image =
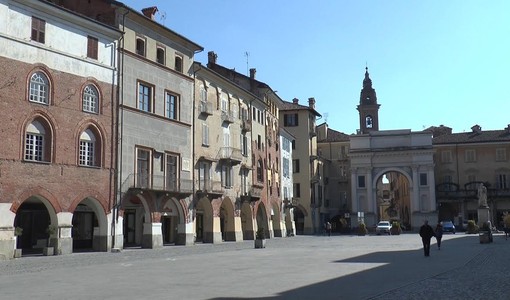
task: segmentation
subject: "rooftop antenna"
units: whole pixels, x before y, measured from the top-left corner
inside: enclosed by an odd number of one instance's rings
[[[165,13],[164,11],[160,13],[160,21],[162,25],[165,25],[166,15],[166,11]]]
[[[247,72],[247,76],[251,75],[249,73],[249,55],[250,55],[248,51],[245,51],[244,54],[246,58]]]
[[[324,115],[325,123],[327,123],[328,115],[330,114],[327,113],[322,114]]]

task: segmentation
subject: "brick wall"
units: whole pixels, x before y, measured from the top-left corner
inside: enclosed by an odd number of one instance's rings
[[[49,69],[42,65],[33,65],[0,57],[0,63],[4,70],[0,80],[0,115],[2,122],[0,129],[0,203],[14,203],[11,210],[15,211],[20,204],[30,196],[39,195],[47,198],[57,211],[72,211],[78,203],[86,197],[96,198],[108,212],[111,205],[110,201],[113,197],[112,146],[112,119],[115,115],[111,108],[115,108],[112,98],[112,84],[95,81],[92,77],[86,78]],[[51,161],[47,163],[36,163],[23,161],[24,151],[24,130],[37,114],[43,116],[49,121],[53,134],[53,146],[51,152]],[[102,145],[100,168],[78,167],[78,150],[80,133],[93,123],[101,137]],[[50,76],[51,92],[51,102],[49,106],[28,102],[28,82],[32,71],[37,69],[43,70]],[[94,83],[100,91],[99,115],[82,112],[82,90],[86,83]]]

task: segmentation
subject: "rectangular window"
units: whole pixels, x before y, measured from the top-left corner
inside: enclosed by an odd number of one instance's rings
[[[175,71],[182,73],[183,71],[183,60],[182,56],[178,55],[176,55],[175,58]]]
[[[199,190],[203,191],[210,190],[211,188],[210,180],[211,176],[211,163],[209,162],[201,161],[199,164]]]
[[[230,188],[233,186],[232,181],[232,167],[227,165],[223,165],[222,168],[221,178],[222,182],[222,186],[226,188]]]
[[[420,173],[420,184],[421,186],[425,186],[428,185],[427,178],[427,174],[425,173]]]
[[[241,168],[240,172],[241,176],[241,195],[247,195],[249,191],[248,188],[248,176],[249,170],[247,169]]]
[[[248,138],[247,136],[242,134],[241,137],[241,147],[242,155],[246,157],[248,156]]]
[[[43,141],[44,143],[43,136],[41,135],[34,134],[30,133],[26,133],[25,152],[25,160],[36,161],[43,161],[44,146]]]
[[[504,148],[497,148],[496,151],[496,161],[505,161],[507,160],[506,149]]]
[[[498,174],[496,180],[496,185],[498,189],[508,189],[509,185],[508,186],[507,175],[505,174]]]
[[[179,99],[179,96],[167,92],[166,95],[166,104],[165,102],[166,110],[166,117],[167,117],[174,120],[178,120]]]
[[[207,124],[205,123],[203,123],[202,126],[202,145],[205,146],[209,146],[209,129]]]
[[[98,39],[94,37],[88,36],[87,43],[87,57],[90,58],[98,60]]]
[[[179,156],[167,154],[166,157],[165,181],[167,191],[177,191],[178,185],[178,157]]]
[[[283,176],[286,178],[290,178],[289,169],[290,165],[289,164],[289,159],[284,157],[282,160],[283,164]]]
[[[358,178],[358,188],[365,188],[366,184],[365,186],[365,176],[361,175],[359,175]]]
[[[138,109],[148,112],[152,112],[153,106],[152,104],[153,100],[153,87],[147,84],[139,82],[138,85]]]
[[[450,150],[445,150],[447,151],[441,151],[441,162],[444,163],[448,163],[452,162],[452,154]]]
[[[159,45],[156,50],[156,59],[157,63],[162,64],[160,65],[165,65],[165,49],[163,47],[159,47]]]
[[[137,148],[137,152],[136,185],[137,188],[148,188],[150,185],[150,178],[151,174],[150,169],[151,153],[149,150],[141,149]]]
[[[253,111],[252,115],[253,114],[252,118],[255,122],[256,118],[256,109],[257,108],[253,107]]]
[[[470,149],[465,151],[465,162],[475,162],[476,160],[476,153],[474,149]]]
[[[293,127],[298,126],[298,115],[297,113],[295,114],[285,114],[284,117],[284,126]]]
[[[283,137],[282,148],[283,150],[289,152],[290,152],[290,141],[288,139],[284,138]]]
[[[296,148],[296,144],[295,140],[292,140],[292,149],[295,150]]]
[[[32,17],[32,23],[31,40],[41,43],[45,43],[45,21],[41,19],[34,17]]]
[[[444,175],[443,179],[443,183],[452,183],[452,176],[450,175]],[[451,191],[455,188],[450,184],[446,185],[445,186],[445,191]]]
[[[262,149],[261,140],[261,135],[258,135],[257,144],[257,149],[260,150]]]
[[[224,97],[222,97],[221,100],[221,111],[225,112],[228,111],[228,102],[226,98]]]
[[[136,54],[140,55],[145,57],[146,50],[145,45],[145,39],[141,37],[137,37],[136,40]]]
[[[293,173],[299,173],[300,171],[300,166],[299,159],[295,159],[294,158],[292,167],[293,169]]]
[[[296,198],[300,198],[300,183],[294,183],[294,189],[293,193]]]
[[[90,141],[86,141],[82,140],[81,142],[80,140],[79,157],[79,164],[83,166],[93,166],[95,165],[94,158],[94,143]]]

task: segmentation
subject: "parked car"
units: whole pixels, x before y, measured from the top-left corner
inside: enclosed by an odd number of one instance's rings
[[[453,223],[454,222],[448,221],[443,221],[442,224],[443,228],[443,232],[445,233],[450,232],[454,234],[456,233],[456,229]]]
[[[381,221],[377,224],[376,229],[376,234],[379,235],[383,233],[386,234],[390,234],[391,225],[389,221]]]

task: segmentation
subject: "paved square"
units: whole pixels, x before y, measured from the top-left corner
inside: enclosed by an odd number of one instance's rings
[[[160,249],[130,249],[117,253],[82,253],[50,257],[36,256],[0,262],[0,299],[145,299],[149,298],[172,299],[432,299],[508,299],[507,285],[510,280],[510,258],[509,254],[510,242],[500,235],[496,235],[493,244],[479,244],[478,235],[459,234],[444,235],[441,251],[433,243],[430,257],[424,257],[419,234],[404,234],[397,236],[298,236],[290,238],[276,238],[268,240],[266,249],[254,249],[252,241],[214,245],[208,244],[198,244],[194,246],[171,246]]]

